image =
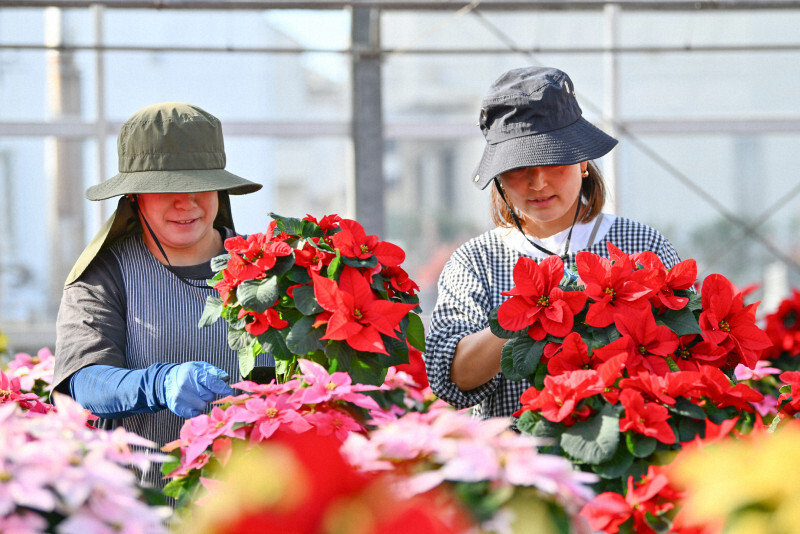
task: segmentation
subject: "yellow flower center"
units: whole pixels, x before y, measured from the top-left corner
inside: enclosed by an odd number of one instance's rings
[[[278,411],[276,408],[272,407],[273,408],[268,408],[265,413],[266,416],[271,418],[275,417],[278,413]]]
[[[550,303],[548,297],[543,295],[544,296],[540,296],[537,302],[539,306],[544,307],[548,307]]]
[[[369,252],[369,248],[364,244],[362,244],[361,247],[361,252],[363,253],[367,253]]]
[[[730,326],[725,320],[721,320],[719,323],[719,329],[725,332],[730,332]]]
[[[605,288],[604,291],[607,295],[610,295],[612,299],[616,297],[615,296],[616,294],[614,289],[609,287],[607,288]]]

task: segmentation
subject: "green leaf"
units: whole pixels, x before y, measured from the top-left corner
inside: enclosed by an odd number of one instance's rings
[[[634,457],[641,458],[645,458],[651,455],[656,449],[658,442],[655,438],[632,432],[626,432],[625,434],[626,446],[628,450]]]
[[[261,280],[248,280],[242,283],[237,289],[237,297],[244,308],[259,313],[263,313],[268,308],[273,305],[280,295],[278,287],[278,278],[271,276]]]
[[[311,277],[308,273],[307,269],[302,267],[293,265],[293,268],[286,272],[286,278],[290,281],[296,284],[307,284],[311,281]]]
[[[223,308],[222,300],[218,297],[213,295],[208,295],[206,298],[206,303],[201,317],[198,324],[200,328],[209,326],[215,323],[219,318]]]
[[[693,312],[687,306],[679,310],[669,310],[661,314],[657,318],[657,322],[667,326],[679,336],[694,334],[701,334],[702,332],[698,324],[698,321]]]
[[[323,311],[323,309],[318,303],[315,297],[313,286],[303,286],[297,287],[293,290],[294,303],[296,308],[306,316],[316,315]]]
[[[495,336],[506,339],[510,339],[520,337],[529,337],[527,333],[527,329],[522,329],[517,331],[507,330],[501,327],[498,320],[498,313],[499,307],[495,307],[489,314],[489,326],[491,331]]]
[[[242,329],[234,329],[229,326],[228,331],[228,343],[230,348],[235,351],[239,351],[249,345],[252,341],[252,337],[249,333]]]
[[[523,412],[517,421],[516,426],[519,431],[524,434],[532,434],[532,433],[537,422],[537,420],[532,410],[527,411]]]
[[[212,270],[216,273],[220,271],[226,267],[228,262],[232,256],[226,253],[226,254],[219,255],[215,257],[210,260],[210,266]]]
[[[302,235],[303,227],[303,221],[297,218],[280,216],[270,211],[269,216],[277,222],[276,229],[280,230],[292,235]]]
[[[565,430],[561,437],[561,447],[573,458],[583,463],[594,465],[609,461],[613,456],[619,444],[619,418],[616,407],[607,404],[601,411],[587,420],[576,423]]]
[[[349,374],[355,383],[374,385],[381,385],[385,378],[386,372],[386,368],[379,365],[375,359],[371,358],[361,358],[356,354],[351,363]]]
[[[270,328],[258,336],[258,340],[262,348],[263,352],[271,354],[275,358],[276,362],[281,361],[293,360],[296,356],[289,348],[286,343],[284,337],[283,329]]]
[[[605,462],[592,466],[593,471],[603,478],[608,479],[616,479],[621,477],[630,468],[634,461],[634,457],[630,452],[627,447],[618,446],[614,454],[611,459]]]
[[[349,372],[355,352],[345,341],[341,341],[329,340],[327,344],[326,354],[328,359],[331,363],[331,367],[334,367],[334,361],[336,370],[344,372]]]
[[[361,259],[353,258],[342,256],[342,260],[346,265],[354,267],[361,269],[371,269],[377,266],[378,262],[377,258],[374,254],[366,259]]]
[[[679,441],[683,443],[691,441],[698,436],[703,437],[705,432],[705,425],[704,421],[697,420],[689,418],[683,417],[679,419],[677,424],[678,428]]]
[[[322,347],[319,340],[325,332],[320,328],[313,328],[315,317],[305,316],[292,325],[286,328],[290,329],[286,338],[286,344],[295,354],[300,355],[322,349]]]
[[[513,381],[519,381],[532,378],[536,371],[546,342],[545,340],[539,341],[534,340],[527,336],[511,339],[504,344],[501,353],[501,368],[506,378]]]
[[[261,347],[258,343],[254,343],[238,351],[239,365],[240,374],[242,379],[248,379],[255,365],[255,358]]]
[[[337,248],[336,253],[336,257],[332,259],[327,268],[326,274],[329,279],[333,280],[337,280],[342,268],[343,268],[341,252]]]
[[[579,333],[589,349],[592,350],[605,346],[622,336],[613,324],[603,328],[591,327],[582,323],[576,322],[574,330]]]
[[[426,352],[424,325],[420,317],[414,313],[409,313],[407,316],[409,321],[406,333],[406,338],[409,344],[422,352]]]
[[[323,237],[324,233],[322,229],[318,224],[311,221],[303,220],[302,222],[303,224],[301,234],[304,237]]]
[[[390,367],[394,365],[409,364],[409,351],[407,342],[396,338],[391,337],[381,333],[380,335],[384,346],[388,354],[374,352],[364,353],[361,354],[368,354],[373,358],[383,367]]]
[[[548,420],[541,416],[531,430],[527,432],[532,436],[546,440],[546,444],[540,447],[541,453],[562,455],[563,451],[561,450],[560,441],[563,432],[566,427],[560,423],[555,423]],[[529,411],[522,414],[528,413],[532,415],[533,411]]]
[[[679,416],[700,420],[704,420],[706,416],[705,411],[699,406],[693,403],[688,399],[684,397],[678,397],[674,406],[668,406],[668,411]]]

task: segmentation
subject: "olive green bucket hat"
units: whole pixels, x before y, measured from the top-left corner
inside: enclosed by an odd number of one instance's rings
[[[197,106],[176,102],[166,102],[142,108],[123,124],[118,139],[119,173],[107,181],[87,189],[86,196],[89,200],[97,201],[123,195],[116,210],[82,253],[66,279],[66,285],[76,281],[100,251],[114,242],[136,232],[141,232],[141,224],[134,208],[125,194],[182,193],[219,191],[219,209],[214,225],[234,229],[228,194],[247,194],[260,190],[262,185],[245,179],[225,170],[226,160],[221,123],[217,118]]]

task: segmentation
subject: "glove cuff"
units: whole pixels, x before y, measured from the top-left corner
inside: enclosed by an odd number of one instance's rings
[[[180,364],[174,363],[161,363],[157,364],[153,364],[149,369],[155,372],[154,385],[154,389],[157,405],[161,408],[168,408],[166,397],[166,383],[170,372],[175,368],[179,367]]]

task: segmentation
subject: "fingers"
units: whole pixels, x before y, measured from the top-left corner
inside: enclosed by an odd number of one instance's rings
[[[228,374],[223,370],[206,363],[204,361],[205,373],[201,373],[199,379],[199,384],[212,393],[218,395],[233,395],[233,391],[227,383],[229,379]]]

